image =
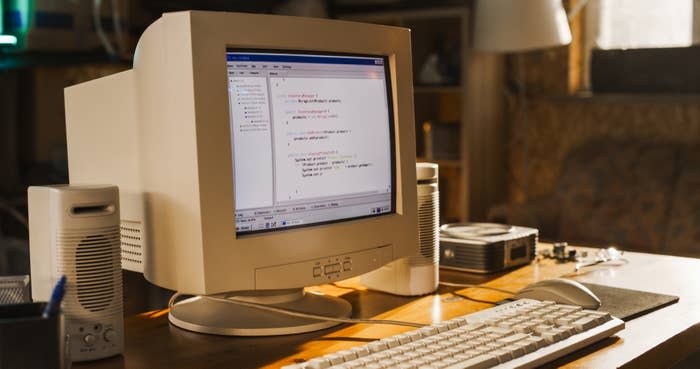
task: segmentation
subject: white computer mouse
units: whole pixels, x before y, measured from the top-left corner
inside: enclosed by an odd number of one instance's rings
[[[543,301],[548,300],[563,304],[574,305],[580,306],[587,309],[596,309],[600,307],[601,303],[600,299],[592,293],[589,289],[578,282],[569,279],[559,278],[554,278],[540,281],[527,286],[514,295],[514,299],[528,298]]]

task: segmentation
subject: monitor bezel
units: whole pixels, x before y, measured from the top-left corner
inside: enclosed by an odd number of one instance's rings
[[[352,270],[319,279],[313,276],[307,266],[311,262],[368,252],[382,254],[382,261],[408,256],[418,256],[418,234],[415,140],[410,35],[409,29],[326,19],[232,13],[188,12],[170,14],[166,17],[179,24],[152,41],[167,41],[163,46],[168,51],[184,43],[168,41],[177,37],[185,38],[189,47],[169,53],[166,63],[183,63],[181,83],[192,85],[179,93],[192,103],[194,116],[172,114],[186,130],[181,134],[193,134],[196,154],[196,186],[191,188],[192,198],[169,198],[167,212],[188,211],[182,218],[199,217],[187,242],[176,240],[177,230],[170,234],[158,234],[160,241],[170,245],[177,244],[150,269],[164,279],[183,280],[204,275],[204,291],[211,293],[235,290],[295,288],[353,277],[371,270],[365,262],[354,264]],[[235,237],[235,209],[228,87],[228,80],[222,77],[226,72],[226,51],[227,47],[244,48],[342,52],[388,56],[393,96],[396,188],[395,212],[387,215],[301,228]],[[168,265],[171,255],[177,258],[179,268],[186,266],[193,272],[175,271]],[[304,272],[267,272],[275,268],[292,269],[303,266]],[[186,160],[191,147],[178,148]],[[177,164],[169,164],[175,170],[180,170]],[[196,122],[192,130],[187,122]]]

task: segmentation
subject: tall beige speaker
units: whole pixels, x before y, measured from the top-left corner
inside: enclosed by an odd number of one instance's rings
[[[361,278],[361,283],[372,289],[399,295],[411,296],[427,294],[436,290],[439,282],[439,202],[438,179],[438,165],[431,163],[417,163],[416,169],[417,179],[417,195],[419,244],[414,246],[419,249],[420,256],[398,259],[374,271],[364,274]]]
[[[34,301],[48,301],[54,285],[62,275],[66,275],[66,285],[62,308],[65,315],[65,327],[69,340],[71,361],[93,360],[120,354],[123,350],[123,298],[121,269],[118,189],[114,186],[36,186],[28,189],[32,297]]]

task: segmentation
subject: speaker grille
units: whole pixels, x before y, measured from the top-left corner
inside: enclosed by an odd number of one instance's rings
[[[429,264],[437,264],[439,260],[439,193],[436,191],[430,194],[418,195],[418,210],[419,234],[420,254],[425,258],[423,262]]]
[[[93,312],[103,311],[110,304],[114,290],[114,280],[112,271],[114,259],[114,242],[106,235],[93,235],[85,238],[78,245],[76,252],[76,274],[78,294],[78,299],[82,306]]]
[[[143,272],[143,239],[142,222],[121,220],[120,230],[121,236],[121,258],[123,267],[128,270],[139,272]]]
[[[66,302],[77,302],[77,304],[65,304],[66,312],[77,316],[86,311],[92,313],[111,314],[122,309],[122,280],[120,254],[120,239],[119,226],[82,230],[69,230],[58,233],[57,240],[60,264],[58,273],[67,275]]]

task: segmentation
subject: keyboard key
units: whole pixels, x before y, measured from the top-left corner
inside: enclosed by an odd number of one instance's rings
[[[331,365],[335,365],[340,364],[345,362],[345,360],[342,356],[337,353],[333,353],[335,354],[328,354],[323,357],[331,363]]]
[[[367,346],[357,346],[359,347],[354,347],[349,350],[350,351],[356,355],[359,358],[370,355],[371,352],[370,351]]]
[[[508,335],[510,336],[505,336],[497,340],[497,342],[499,342],[505,345],[511,344],[515,342],[520,341],[524,339],[529,337],[529,335],[520,333],[516,333],[518,334]]]
[[[396,366],[395,369],[417,369],[415,365],[408,363],[403,363]]]
[[[480,355],[449,367],[447,369],[484,369],[499,364],[498,358],[490,355]]]
[[[440,332],[440,333],[448,331],[450,329],[448,324],[446,323],[436,323],[438,324],[434,324],[433,327],[437,328],[438,332]]]
[[[542,337],[534,336],[530,336],[523,341],[528,342],[535,344],[538,348],[540,348],[545,347],[547,343],[545,341]]]
[[[496,327],[488,327],[483,330],[488,334],[493,334],[501,336],[504,336],[509,335],[514,333],[512,330],[504,328]]]
[[[544,332],[540,333],[540,335],[544,340],[550,344],[552,344],[561,340],[562,336],[559,334],[555,332]]]
[[[419,329],[423,337],[428,337],[436,334],[439,333],[438,329],[434,327],[430,326],[426,327],[424,327]]]
[[[587,330],[594,327],[598,325],[597,317],[585,317],[578,319],[570,323],[570,325],[578,328],[583,330]]]
[[[387,346],[388,348],[392,348],[396,347],[400,345],[399,339],[398,339],[395,337],[391,337],[380,340],[380,342],[384,342]]]
[[[411,331],[406,333],[405,335],[412,341],[416,341],[422,338],[422,333],[418,330],[414,330],[416,331]]]
[[[511,353],[509,351],[505,350],[498,350],[488,353],[491,355],[495,357],[496,357],[499,362],[499,363],[503,363],[512,359],[513,357]]]
[[[371,353],[376,353],[387,349],[388,347],[385,342],[378,341],[374,341],[367,344],[367,347]]]
[[[462,361],[453,357],[449,357],[444,359],[438,363],[441,365],[448,366],[456,364]]]
[[[524,350],[525,354],[532,352],[538,349],[538,345],[536,343],[523,340],[518,342],[514,343],[514,345]]]
[[[326,359],[321,357],[322,358],[316,358],[308,361],[304,364],[312,369],[325,369],[330,367],[331,365],[330,361]]]

